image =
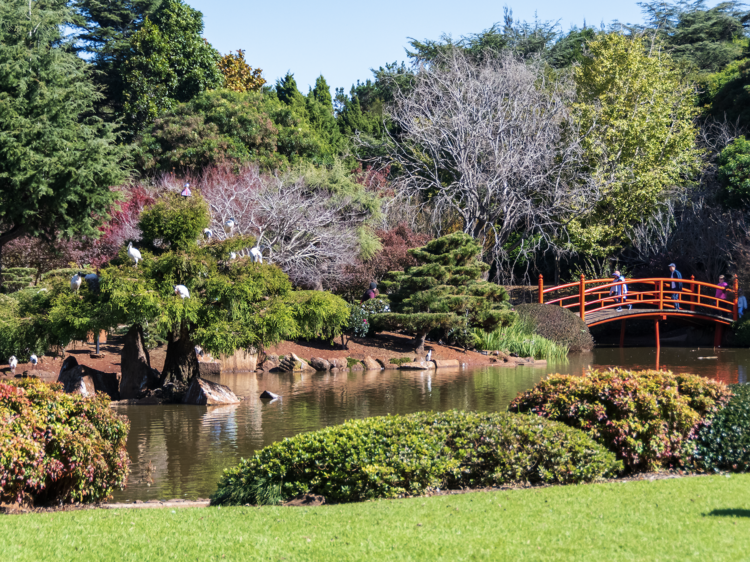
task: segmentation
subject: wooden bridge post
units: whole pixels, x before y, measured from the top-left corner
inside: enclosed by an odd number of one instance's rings
[[[722,327],[723,328],[722,324],[716,323],[715,327],[714,344],[714,348],[722,347],[721,346],[723,331]]]
[[[664,282],[660,280],[659,282],[658,280],[659,288],[659,310],[663,310],[663,296]],[[658,338],[658,320],[657,322],[657,340]]]
[[[700,289],[696,287],[696,286],[693,282],[691,285],[691,291],[693,294],[690,299],[691,301],[690,310],[693,311],[695,310],[695,306],[694,302],[696,301],[695,294]],[[695,281],[695,276],[691,274],[691,281]]]
[[[658,318],[656,319],[655,320],[655,325],[656,343],[657,357],[660,351],[660,337],[659,326],[659,322]],[[658,365],[657,368],[658,370]]]
[[[579,296],[580,310],[580,317],[584,322],[585,320],[585,275],[581,273],[580,280]]]
[[[734,298],[733,307],[733,320],[736,321],[739,319],[738,305],[739,295],[738,279],[736,275],[735,275],[733,283]]]
[[[543,276],[541,273],[539,276],[538,283],[538,287],[539,291],[538,300],[539,304],[544,304],[543,287],[544,287],[543,282]]]

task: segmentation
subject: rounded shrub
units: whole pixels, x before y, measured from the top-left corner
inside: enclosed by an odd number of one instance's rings
[[[311,290],[309,291],[293,291],[288,294],[285,300],[292,307],[293,315],[298,327],[298,337],[305,339],[322,338],[332,340],[346,330],[349,323],[350,313],[349,305],[342,298],[328,292]]]
[[[159,199],[155,204],[142,212],[139,222],[143,240],[147,244],[155,247],[158,240],[161,246],[184,251],[196,245],[196,241],[202,237],[203,229],[209,226],[210,218],[208,204],[198,193],[190,197],[185,197],[175,194],[168,194]]]
[[[583,376],[552,375],[515,399],[508,408],[514,412],[529,412],[582,430],[615,453],[630,470],[654,470],[664,466],[677,465],[691,460],[693,452],[692,441],[711,416],[726,404],[731,394],[725,384],[693,375],[674,374],[664,371],[631,371],[615,369],[608,371],[592,371]]]
[[[702,427],[696,440],[695,459],[696,466],[705,470],[717,472],[723,470],[738,472],[750,472],[750,384],[740,384],[729,387],[734,394],[725,407],[716,414],[709,425]]]
[[[101,394],[91,398],[65,394],[59,384],[49,385],[34,379],[20,379],[0,383],[0,502],[40,505],[76,501],[87,502],[104,500],[109,497],[114,489],[123,486],[129,470],[129,461],[125,447],[129,423],[110,409],[108,398]]]
[[[321,494],[334,503],[420,495],[434,488],[456,489],[513,484],[579,483],[593,481],[620,470],[622,466],[612,454],[581,432],[557,423],[531,416],[522,416],[506,413],[479,413],[452,411],[444,413],[419,413],[410,415],[377,417],[355,420],[310,433],[301,434],[266,447],[234,468],[226,470],[211,501],[218,505],[279,503],[307,493]]]
[[[518,314],[520,320],[530,326],[534,333],[560,345],[567,347],[571,352],[588,351],[594,347],[594,342],[587,326],[577,315],[561,306],[538,304],[524,304],[516,306],[515,310]]]

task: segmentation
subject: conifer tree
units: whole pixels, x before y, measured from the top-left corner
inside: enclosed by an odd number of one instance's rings
[[[434,330],[461,332],[469,334],[472,328],[481,328],[487,331],[512,324],[516,314],[510,310],[508,294],[503,287],[483,280],[483,276],[489,269],[488,265],[480,261],[481,247],[469,234],[457,232],[432,241],[422,248],[408,250],[420,265],[410,268],[405,272],[390,272],[381,285],[389,299],[392,312],[372,315],[373,328],[377,331],[402,329],[414,333],[417,341],[417,352],[423,352],[426,336]]]

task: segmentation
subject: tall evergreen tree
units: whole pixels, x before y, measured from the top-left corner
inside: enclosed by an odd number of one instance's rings
[[[57,236],[96,235],[98,227],[113,202],[113,195],[109,188],[124,179],[123,167],[127,160],[126,152],[117,145],[113,128],[92,116],[93,106],[100,96],[92,82],[90,70],[63,39],[61,29],[71,24],[72,15],[53,0],[10,0],[0,3],[0,106],[0,252],[7,243],[23,234],[52,240]]]

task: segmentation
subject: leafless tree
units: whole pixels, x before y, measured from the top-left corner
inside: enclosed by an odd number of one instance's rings
[[[599,186],[582,171],[580,137],[568,110],[575,91],[569,77],[553,78],[538,61],[524,61],[510,54],[494,55],[476,63],[457,50],[451,50],[436,61],[418,70],[411,90],[398,92],[389,114],[398,131],[398,138],[391,138],[385,164],[397,164],[400,173],[394,181],[397,196],[419,202],[431,215],[436,228],[443,231],[450,226],[443,222],[447,217],[459,223],[461,228],[483,244],[491,259],[498,259],[498,277],[507,278],[512,268],[508,267],[508,250],[524,255],[537,248],[542,242],[563,252],[567,221],[591,208],[599,200]]]
[[[301,175],[265,175],[252,167],[241,170],[239,174],[220,169],[207,170],[200,181],[200,189],[210,206],[212,217],[211,228],[215,236],[222,238],[228,236],[223,227],[227,219],[232,218],[236,221],[235,233],[254,235],[264,259],[281,267],[295,284],[306,288],[323,289],[342,274],[345,266],[354,264],[359,253],[360,241],[358,231],[370,216],[349,198],[335,195],[323,189],[309,187]]]

